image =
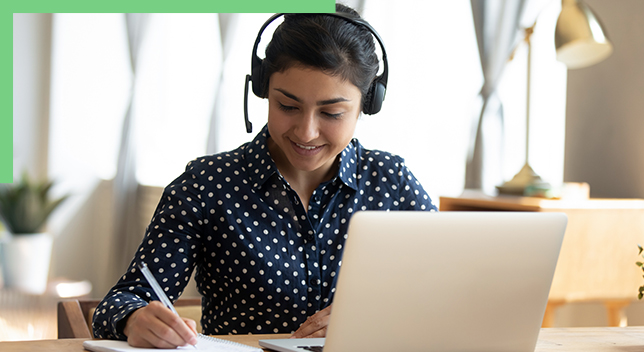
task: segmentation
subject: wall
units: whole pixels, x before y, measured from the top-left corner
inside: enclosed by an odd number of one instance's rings
[[[587,0],[586,2],[595,12],[601,20],[614,47],[614,52],[609,58],[597,65],[568,72],[567,108],[566,113],[566,142],[564,176],[565,181],[584,181],[590,184],[592,197],[625,198],[644,198],[644,35],[644,0],[621,0],[617,2],[598,0]]]
[[[621,0],[617,2],[598,0],[584,0],[600,19],[614,47],[614,53],[603,62],[590,67],[568,71],[567,94],[564,180],[568,182],[582,181],[590,183],[591,197],[624,198],[644,198],[644,35],[644,0]],[[608,321],[602,304],[580,303],[561,307],[556,315],[556,326],[602,326]],[[626,310],[629,325],[644,325],[644,302],[633,302]],[[637,247],[633,243],[633,264],[637,259]],[[634,301],[637,293],[633,292]]]

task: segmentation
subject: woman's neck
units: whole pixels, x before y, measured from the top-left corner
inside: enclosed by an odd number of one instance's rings
[[[280,148],[269,138],[267,142],[270,153],[280,173],[298,195],[307,210],[309,201],[314,190],[322,183],[331,180],[337,172],[338,166],[337,159],[329,165],[310,171],[299,170],[294,168]]]

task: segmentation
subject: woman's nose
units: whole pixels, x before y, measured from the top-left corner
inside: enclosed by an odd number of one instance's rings
[[[308,142],[313,140],[317,138],[319,134],[318,126],[318,122],[315,115],[315,112],[306,110],[298,121],[295,129],[295,133],[298,138],[302,142]]]

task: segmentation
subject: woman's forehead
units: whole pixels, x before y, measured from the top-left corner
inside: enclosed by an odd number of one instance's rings
[[[289,94],[299,98],[301,95],[314,96],[327,99],[334,97],[340,96],[344,97],[348,100],[353,100],[361,96],[360,90],[350,81],[336,74],[329,73],[323,70],[301,65],[299,66],[293,66],[281,72],[275,72],[271,77],[269,87],[270,90],[278,90]]]

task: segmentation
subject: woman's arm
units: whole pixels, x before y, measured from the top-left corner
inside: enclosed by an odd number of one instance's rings
[[[170,299],[174,302],[182,293],[200,256],[203,216],[199,199],[201,190],[192,186],[197,176],[190,162],[183,174],[166,187],[145,236],[134,257],[127,271],[110,291],[96,309],[93,319],[94,337],[125,340],[132,337],[125,333],[126,324],[130,326],[127,330],[136,334],[141,330],[133,329],[131,323],[150,323],[149,317],[141,319],[141,312],[149,312],[154,316],[159,317],[165,325],[176,323],[176,319],[165,319],[166,315],[154,308],[142,310],[152,300],[158,299],[137,267],[137,263],[142,262],[146,263]],[[186,329],[179,329],[179,336],[185,336]],[[171,336],[170,341],[178,341]]]

